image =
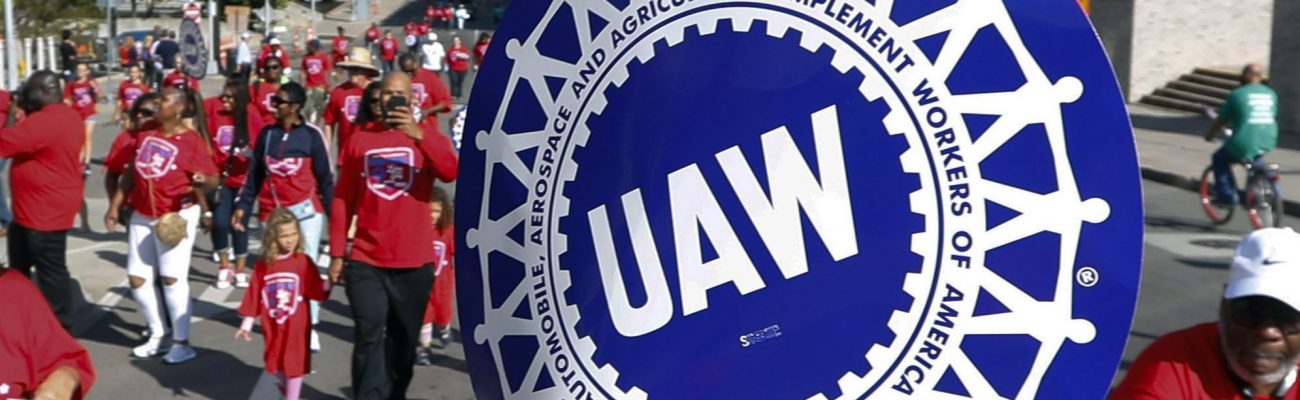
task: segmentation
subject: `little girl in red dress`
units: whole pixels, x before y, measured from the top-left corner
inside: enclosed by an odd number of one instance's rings
[[[435,253],[435,279],[419,336],[420,346],[417,350],[417,365],[433,365],[433,340],[434,330],[438,331],[438,336],[444,348],[451,339],[450,325],[454,300],[455,277],[453,260],[455,243],[452,203],[450,197],[443,189],[435,187],[432,194],[431,212],[434,223],[435,239],[434,245]]]
[[[311,327],[307,300],[324,301],[328,296],[329,284],[320,277],[313,262],[304,254],[297,219],[287,209],[279,208],[272,211],[266,224],[266,231],[263,241],[265,248],[263,256],[256,264],[250,288],[246,292],[239,310],[244,319],[235,336],[251,342],[251,330],[256,317],[260,316],[265,338],[264,362],[267,372],[279,378],[285,399],[292,400],[299,399],[304,375],[310,371],[310,352],[308,346]]]

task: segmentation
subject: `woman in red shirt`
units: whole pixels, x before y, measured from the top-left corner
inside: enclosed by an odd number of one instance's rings
[[[448,50],[447,59],[449,64],[450,86],[453,97],[460,99],[462,96],[462,87],[469,68],[471,58],[470,51],[463,44],[462,39],[458,36],[453,36],[453,42],[452,47]]]
[[[66,84],[64,94],[65,102],[71,106],[82,116],[85,122],[85,141],[82,149],[81,160],[82,164],[89,164],[92,149],[92,139],[93,129],[95,125],[94,116],[96,112],[96,103],[102,95],[99,84],[90,74],[89,66],[85,64],[77,64],[76,69],[77,79]]]
[[[492,36],[490,33],[485,32],[480,37],[474,48],[475,60],[474,69],[477,70],[481,67],[491,42]]]
[[[214,251],[218,256],[219,269],[216,285],[217,289],[226,289],[233,285],[245,289],[249,284],[249,276],[246,271],[249,237],[246,231],[232,229],[232,218],[236,196],[247,179],[252,144],[257,143],[258,134],[266,124],[259,114],[255,105],[251,104],[247,85],[240,79],[232,79],[227,81],[216,107],[208,110],[208,124],[212,137],[214,163],[221,171],[221,184],[218,189],[218,202],[213,217],[212,241]],[[239,222],[247,224],[247,216]],[[234,260],[233,271],[231,263],[232,253]],[[233,253],[229,250],[233,242]]]
[[[219,183],[207,129],[206,117],[201,108],[202,100],[196,92],[169,87],[163,90],[160,110],[157,115],[158,129],[140,132],[134,147],[134,160],[121,189],[114,193],[104,221],[110,231],[116,229],[120,206],[128,202],[133,210],[128,229],[128,248],[127,273],[134,297],[149,326],[149,336],[145,343],[132,349],[132,355],[141,358],[153,357],[159,353],[165,330],[157,301],[157,294],[152,279],[159,274],[173,329],[173,344],[163,360],[168,364],[179,364],[192,359],[197,355],[188,342],[190,330],[190,289],[188,278],[192,249],[202,212],[200,202],[206,192],[212,190]],[[170,213],[178,213],[185,223],[185,237],[172,247],[160,241],[157,230],[160,218]],[[192,117],[198,130],[187,127],[182,120],[186,117]]]
[[[398,42],[393,36],[391,32],[385,32],[384,38],[380,43],[381,56],[383,73],[386,74],[396,69],[395,61],[398,50]]]
[[[136,100],[141,96],[151,91],[150,87],[143,79],[143,70],[137,65],[131,65],[128,69],[128,79],[124,81],[119,85],[118,92],[118,101],[114,110],[114,121],[124,125],[128,122],[123,117],[123,112],[132,108]]]

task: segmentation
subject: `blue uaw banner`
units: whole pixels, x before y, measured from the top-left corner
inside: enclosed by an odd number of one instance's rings
[[[460,319],[475,392],[482,399],[669,399],[996,398],[1096,399],[1104,397],[1120,358],[1133,314],[1140,272],[1142,221],[1140,185],[1134,141],[1118,85],[1090,24],[1074,0],[533,0],[512,2],[475,85],[466,125],[457,203]]]

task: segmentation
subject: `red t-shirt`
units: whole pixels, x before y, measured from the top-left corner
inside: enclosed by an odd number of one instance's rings
[[[79,378],[79,386],[73,394],[74,399],[84,398],[95,382],[96,374],[90,355],[59,323],[39,290],[25,277],[14,271],[0,271],[0,293],[4,293],[4,302],[0,304],[0,338],[0,385],[0,399],[23,398],[32,398],[34,392],[57,368],[68,367],[76,371]]]
[[[446,104],[449,108],[452,104],[453,100],[448,87],[442,80],[438,74],[428,70],[421,68],[416,71],[415,77],[412,80],[412,92],[415,102],[422,109],[426,109],[431,108],[439,104]],[[427,115],[423,118],[436,118],[436,116],[431,116]]]
[[[432,6],[434,5],[427,5],[426,8],[425,13],[426,19],[434,19],[434,18],[437,14],[437,10]]]
[[[137,99],[141,96],[150,92],[151,88],[148,84],[140,83],[136,83],[132,81],[124,81],[119,85],[118,96],[120,103],[120,107],[124,112],[132,107]]]
[[[174,87],[181,86],[186,86],[197,91],[200,90],[200,82],[196,79],[194,79],[186,75],[179,70],[174,70],[165,77],[162,85]]]
[[[327,301],[327,286],[308,257],[302,253],[294,253],[277,259],[271,266],[267,266],[264,260],[259,260],[254,268],[254,275],[239,307],[240,316],[260,318],[265,341],[264,354],[265,369],[271,374],[282,373],[289,377],[300,377],[310,372],[310,354],[308,340],[311,324],[308,300]]]
[[[381,58],[385,61],[393,61],[396,57],[398,49],[398,43],[396,39],[390,38],[386,38],[381,41]]]
[[[98,84],[92,78],[85,81],[77,80],[68,82],[65,86],[64,98],[71,101],[72,107],[84,118],[90,117],[94,115],[96,111],[96,103]]]
[[[9,114],[9,110],[11,103],[11,98],[12,96],[10,92],[0,89],[0,128],[2,128],[6,122]]]
[[[300,66],[307,75],[305,86],[309,88],[324,88],[328,86],[327,74],[333,67],[329,57],[325,54],[305,55]]]
[[[0,158],[8,158],[12,160],[10,175],[15,222],[25,227],[41,231],[63,231],[72,227],[84,196],[84,184],[80,154],[85,138],[85,128],[82,116],[65,104],[60,103],[47,106],[41,110],[26,116],[23,121],[10,128],[0,128]]]
[[[378,41],[380,37],[380,30],[376,27],[370,27],[366,32],[366,37],[370,42],[374,43]]]
[[[337,125],[337,129],[334,134],[337,138],[340,150],[345,146],[349,137],[353,130],[352,126],[360,109],[364,93],[364,88],[349,81],[333,89],[329,95],[329,100],[323,118],[326,125],[331,126]]]
[[[133,190],[129,197],[129,203],[132,209],[145,216],[155,218],[169,212],[179,211],[195,203],[191,186],[194,174],[215,175],[219,172],[214,162],[209,147],[200,134],[191,130],[167,138],[159,129],[139,132],[135,146]]]
[[[347,243],[347,235],[352,217],[356,217],[356,231],[350,258],[378,267],[391,268],[415,268],[434,262],[433,242],[434,238],[429,202],[435,178],[449,183],[457,176],[457,158],[447,137],[425,128],[423,140],[418,144],[403,133],[378,122],[372,122],[361,128],[340,154],[341,168],[330,221],[330,255],[336,257],[343,257]]]
[[[490,43],[477,43],[474,48],[476,65],[482,65],[484,59]]]
[[[265,81],[260,81],[252,85],[249,92],[250,96],[250,103],[255,105],[259,114],[260,119],[268,124],[276,122],[275,112],[276,110],[271,100],[280,87],[279,83],[269,83]]]
[[[451,70],[462,72],[469,70],[469,62],[471,58],[469,50],[462,46],[460,47],[453,47],[448,51],[447,58]]]
[[[1162,336],[1148,346],[1131,365],[1124,379],[1110,394],[1110,400],[1206,399],[1245,400],[1238,385],[1233,382],[1222,351],[1217,323],[1206,323]],[[1296,385],[1290,388],[1281,399],[1294,400],[1300,398]],[[1272,394],[1258,394],[1254,399],[1273,400]]]
[[[290,67],[288,53],[280,46],[267,44],[262,47],[259,53],[257,63],[257,67],[259,71],[263,69],[267,59],[274,57],[279,59],[282,67]]]
[[[220,108],[210,109],[208,115],[209,131],[212,135],[214,160],[215,165],[224,172],[223,184],[230,188],[241,188],[247,179],[249,168],[249,159],[253,145],[257,143],[258,135],[266,123],[260,118],[254,105],[249,104],[247,109],[248,141],[244,146],[233,149],[233,154],[231,147],[235,137],[235,115]]]
[[[337,36],[332,40],[333,58],[333,63],[338,64],[336,63],[344,61],[348,53],[349,47],[349,41],[347,37],[341,36]]]
[[[435,280],[423,321],[445,327],[451,323],[455,284],[454,277],[455,232],[454,225],[443,229],[434,228],[434,246]]]

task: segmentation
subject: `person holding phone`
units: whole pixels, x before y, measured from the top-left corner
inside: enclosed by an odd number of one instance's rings
[[[457,158],[447,137],[419,125],[411,107],[411,79],[404,73],[397,71],[387,76],[382,83],[382,120],[364,122],[340,154],[341,168],[338,193],[331,208],[330,279],[334,282],[346,281],[346,292],[354,318],[354,346],[352,358],[352,387],[354,398],[403,398],[411,382],[419,332],[433,281],[435,256],[430,203],[435,179],[447,182],[454,180],[457,173]],[[350,253],[347,232],[354,217],[357,225]]]
[[[275,208],[287,208],[297,217],[302,236],[304,252],[313,262],[318,258],[323,225],[334,195],[333,173],[324,135],[318,128],[305,122],[302,112],[307,98],[305,87],[295,82],[290,82],[281,86],[270,100],[276,110],[275,123],[265,127],[257,137],[249,163],[247,178],[236,199],[231,223],[236,231],[245,231],[244,216],[250,213],[255,199],[259,205],[258,219],[265,222]],[[312,352],[320,351],[318,334],[313,330],[310,338]],[[312,302],[312,318],[313,326],[319,320],[317,303]]]

